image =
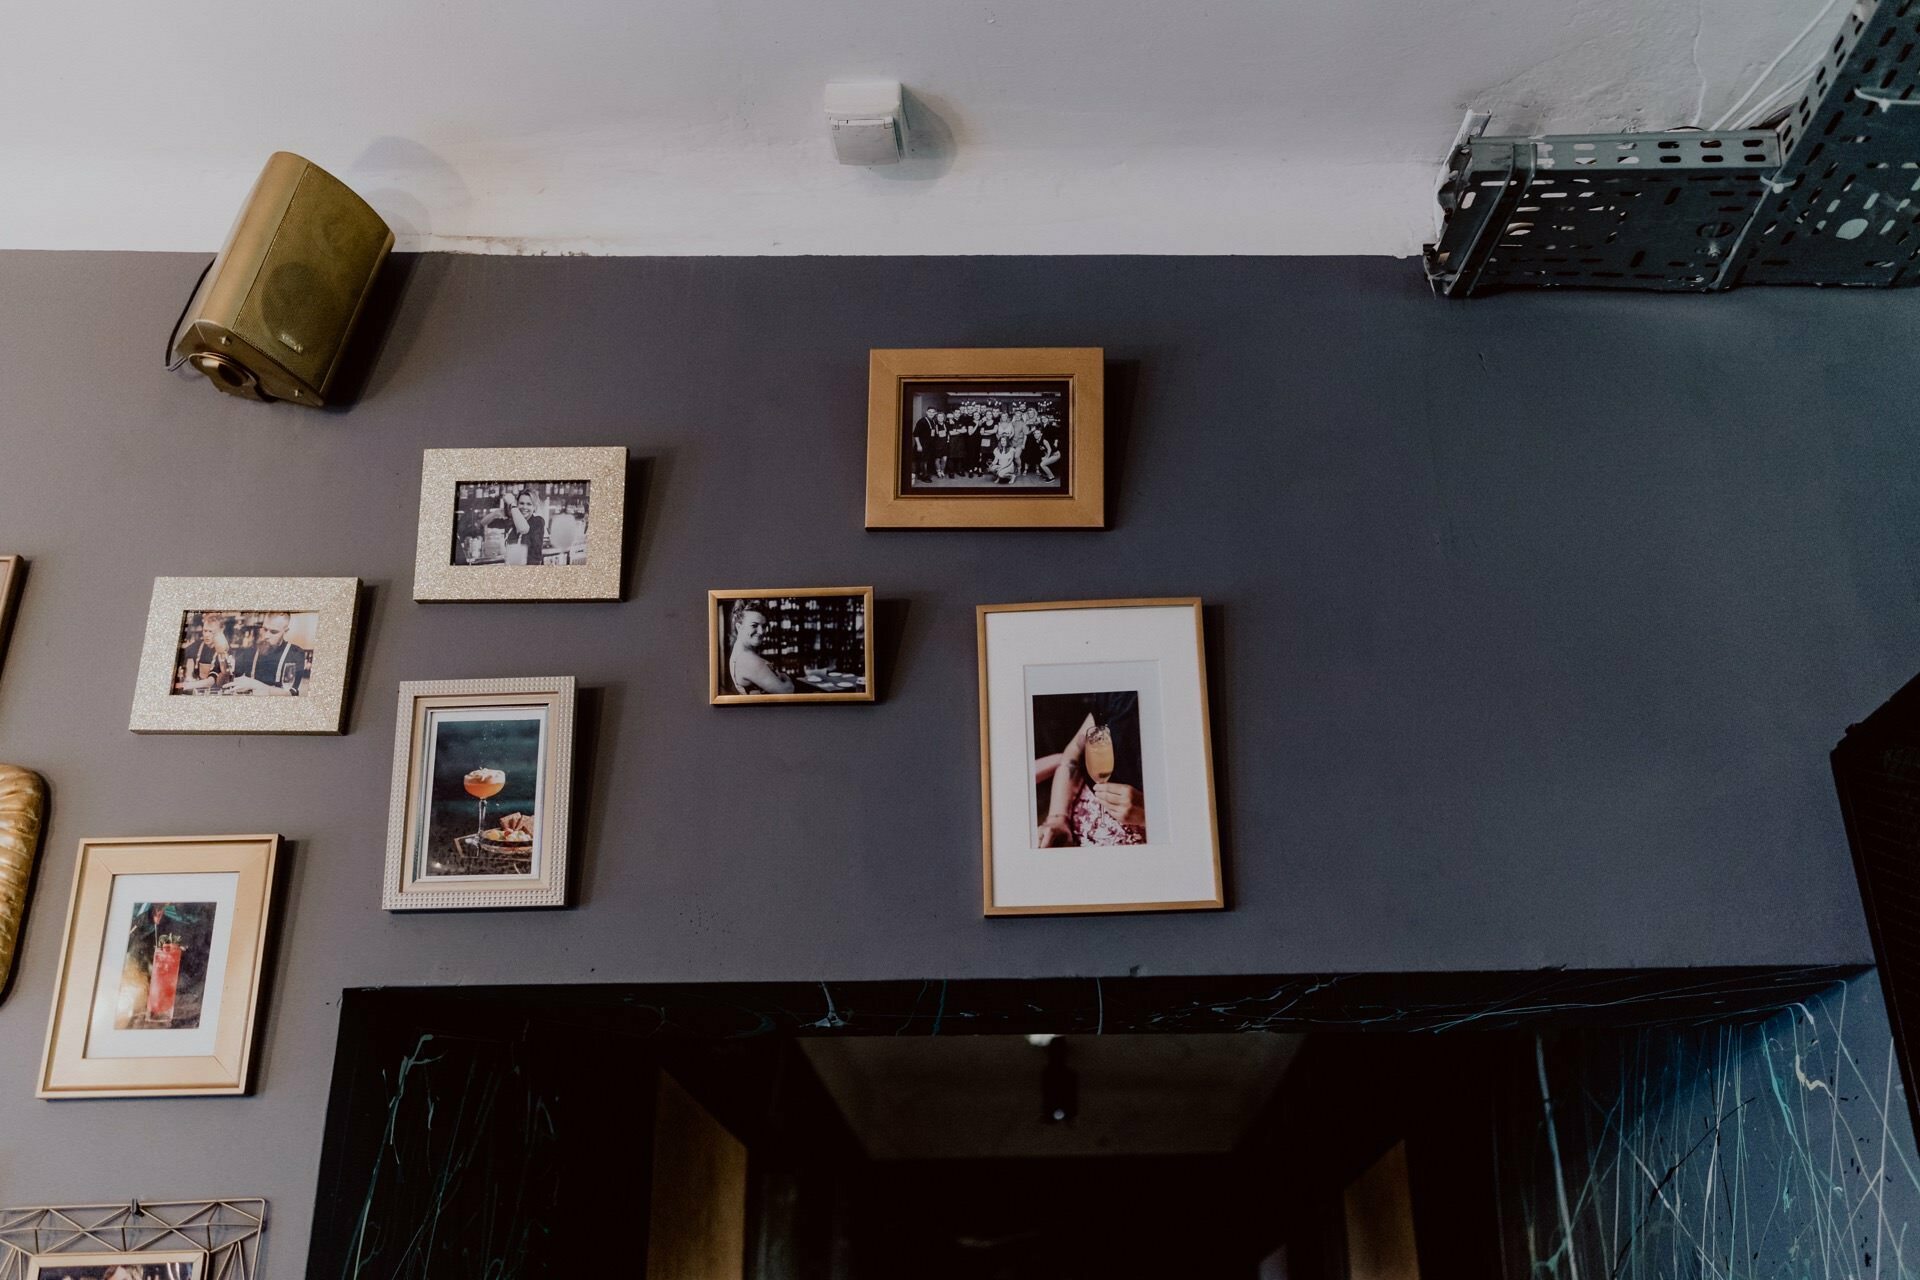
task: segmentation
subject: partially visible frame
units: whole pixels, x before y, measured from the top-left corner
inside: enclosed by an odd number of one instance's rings
[[[1104,528],[1104,351],[1100,348],[982,348],[978,349],[874,349],[870,353],[865,524],[867,528]],[[936,490],[918,494],[903,479],[911,466],[912,432],[905,399],[914,383],[993,385],[1012,381],[1059,382],[1067,387],[1068,415],[1064,482],[1053,491],[1028,495],[1013,487],[999,493],[989,481],[951,497]]]
[[[209,1280],[207,1253],[196,1250],[156,1250],[132,1252],[55,1253],[30,1256],[26,1263],[25,1280]]]
[[[117,1204],[0,1209],[0,1280],[37,1280],[48,1273],[78,1267],[99,1268],[103,1276],[115,1265],[143,1268],[156,1265],[188,1268],[176,1274],[196,1280],[253,1280],[257,1275],[267,1206],[265,1199],[147,1202],[134,1201]]]
[[[1220,909],[1224,907],[1200,602],[1198,598],[1097,600],[978,606],[984,914],[990,916]],[[1144,819],[1137,833],[1088,812],[1092,838],[1054,847],[1041,845],[1040,779],[1066,771],[1075,806],[1094,767],[1090,748],[1074,756],[1086,727],[1106,711],[1084,713],[1073,699],[1122,707],[1132,694],[1130,733],[1114,732],[1106,764],[1112,782],[1130,782]],[[1056,704],[1071,711],[1055,733],[1046,732],[1041,711]],[[1126,780],[1121,736],[1133,738],[1132,763],[1140,776]]]
[[[155,579],[129,726],[134,732],[335,734],[342,733],[359,587],[358,578],[163,577]],[[183,621],[188,613],[317,613],[312,676],[301,683],[298,696],[189,696],[173,693],[178,661],[182,658]]]
[[[576,683],[569,677],[402,682],[397,710],[382,906],[389,911],[562,906],[566,904],[575,719]],[[493,709],[518,720],[537,713],[539,727],[535,814],[527,872],[433,871],[433,778],[430,765],[436,745],[432,735],[437,713],[448,712],[474,722]],[[472,838],[463,835],[451,852],[468,857],[511,856],[513,850],[482,842],[478,829]],[[505,792],[482,796],[470,791],[476,805]]]
[[[98,839],[81,841],[37,1093],[42,1098],[244,1094],[251,1090],[250,1070],[280,836],[264,835]],[[171,942],[170,964],[161,960],[162,930],[178,927],[169,916],[154,921],[152,949],[146,962],[147,1010],[123,1022],[120,1003],[136,973],[140,907],[205,906],[212,899],[204,942],[195,934],[185,944],[210,949],[190,1027],[134,1025],[172,1016],[181,991],[193,982],[180,939]],[[104,971],[110,955],[122,966],[118,975]],[[161,1013],[155,1014],[154,985],[162,988]],[[126,894],[115,893],[122,877],[133,880]],[[135,905],[134,920],[124,918],[127,904]]]
[[[26,575],[27,563],[23,557],[16,555],[0,555],[0,666],[3,666],[6,649],[22,584]]]
[[[874,623],[874,598],[871,586],[774,589],[743,589],[713,590],[708,593],[709,702],[714,705],[754,705],[794,703],[875,702]],[[729,632],[723,618],[738,600],[833,600],[858,598],[861,627],[860,657],[862,665],[857,687],[847,687],[852,673],[820,669],[818,683],[808,684],[808,677],[816,673],[803,669],[794,675],[794,692],[739,693],[724,670],[728,659]]]
[[[36,773],[17,766],[0,764],[0,996],[7,991],[43,823],[46,798],[46,784]]]
[[[624,446],[593,447],[430,449],[423,453],[414,588],[416,601],[587,601],[620,599],[627,451]],[[455,563],[457,494],[461,484],[551,482],[586,482],[588,493],[582,563]]]

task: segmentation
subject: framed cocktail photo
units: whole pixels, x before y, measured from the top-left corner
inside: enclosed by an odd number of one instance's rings
[[[405,682],[400,686],[382,906],[393,911],[563,906],[566,902],[576,686],[572,677]]]
[[[756,705],[788,703],[874,702],[873,589],[869,587],[823,587],[815,588],[717,590],[708,592],[709,701],[715,705]]]
[[[627,450],[623,447],[570,447],[435,449],[424,450],[413,597],[419,601],[587,601],[620,599]]]
[[[246,1092],[280,839],[279,835],[88,839],[81,844],[38,1090],[46,1098],[240,1094]]]
[[[332,734],[342,732],[359,585],[357,578],[213,578],[156,578],[150,606],[129,727],[136,732]]]
[[[1104,356],[1101,348],[984,348],[980,349],[877,349],[870,352],[866,513],[866,528],[1104,528]]]
[[[978,606],[983,834],[983,904],[986,915],[1009,915],[1219,909],[1223,903],[1200,600],[1183,598],[1062,602]]]

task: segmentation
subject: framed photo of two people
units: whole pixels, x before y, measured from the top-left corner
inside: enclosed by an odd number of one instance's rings
[[[342,729],[359,584],[356,578],[216,578],[156,578],[153,590],[129,727],[136,732],[334,734]]]
[[[981,705],[984,911],[992,915],[1215,909],[1223,907],[1200,606],[1198,599],[1140,599],[979,606],[977,611]]]

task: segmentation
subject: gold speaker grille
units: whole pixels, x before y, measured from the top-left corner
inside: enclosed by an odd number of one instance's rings
[[[326,387],[344,338],[389,237],[385,226],[352,191],[316,166],[309,166],[301,177],[265,258],[265,266],[244,298],[235,326],[311,387]]]

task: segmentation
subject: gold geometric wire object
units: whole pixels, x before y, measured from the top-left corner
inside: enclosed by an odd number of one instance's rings
[[[0,992],[5,990],[12,965],[44,815],[46,787],[39,775],[20,767],[0,764]]]
[[[256,1276],[267,1203],[263,1198],[153,1202],[134,1201],[120,1204],[0,1209],[0,1280],[25,1280],[31,1260],[47,1261],[59,1255],[116,1253],[135,1254],[190,1249],[205,1253],[207,1261],[194,1280],[252,1280]]]

